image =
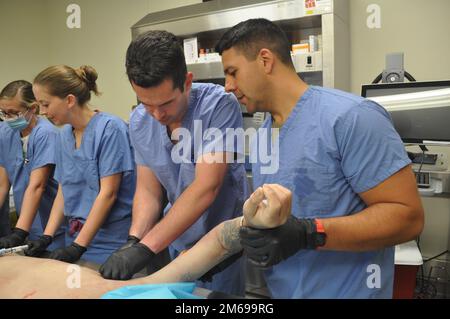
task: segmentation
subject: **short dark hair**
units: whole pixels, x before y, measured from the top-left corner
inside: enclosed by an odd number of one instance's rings
[[[183,49],[179,40],[176,36],[169,32],[165,31],[149,31],[139,36],[129,44],[126,56],[126,70],[129,80],[139,86],[145,88],[157,86],[167,79],[172,79],[173,83],[174,89],[178,88],[183,92],[187,72],[187,68]]]
[[[274,52],[277,56],[285,65],[293,67],[290,51],[291,51],[291,45],[284,31],[278,26],[272,22],[266,19],[259,18],[257,19],[251,19],[241,22],[230,29],[224,34],[217,44],[215,49],[220,55],[224,51],[234,47],[243,52],[247,59],[252,60],[256,59],[259,52],[262,48],[266,48]]]

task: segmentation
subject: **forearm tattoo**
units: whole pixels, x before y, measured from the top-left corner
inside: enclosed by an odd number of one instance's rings
[[[189,282],[197,280],[199,277],[199,275],[198,274],[194,274],[190,272],[188,272],[181,274],[181,276],[180,281],[185,282]]]
[[[239,232],[240,224],[239,226],[240,219],[235,219],[230,221],[226,221],[224,224],[220,234],[220,241],[222,245],[227,251],[226,255],[229,256],[239,252],[242,248],[240,244]]]

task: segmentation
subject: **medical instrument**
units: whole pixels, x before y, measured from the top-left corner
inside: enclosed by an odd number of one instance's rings
[[[22,246],[18,246],[10,248],[0,249],[0,256],[7,255],[5,254],[10,254],[20,252],[24,250],[29,248],[29,246],[28,245],[24,245]]]

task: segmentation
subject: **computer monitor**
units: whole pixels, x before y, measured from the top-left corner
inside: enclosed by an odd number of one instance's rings
[[[429,141],[450,142],[450,80],[448,81],[412,82],[402,83],[390,83],[363,85],[361,95],[366,98],[371,99],[382,105],[391,115],[395,128],[405,143],[423,143]]]

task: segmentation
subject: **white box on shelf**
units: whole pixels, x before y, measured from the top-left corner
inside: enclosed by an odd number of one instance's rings
[[[309,53],[310,50],[309,43],[299,43],[297,44],[293,44],[292,46],[292,50],[293,54],[296,54]]]
[[[309,38],[309,48],[310,52],[312,52],[319,51],[318,38],[318,37],[314,35],[310,35]]]
[[[189,64],[196,63],[198,59],[198,46],[197,37],[193,38],[184,39],[183,44],[184,52],[185,56],[186,64]]]
[[[322,71],[322,53],[321,51],[317,51],[315,52],[306,53],[298,54],[294,54],[293,53],[292,58],[296,71],[301,73],[304,72],[309,72]]]

